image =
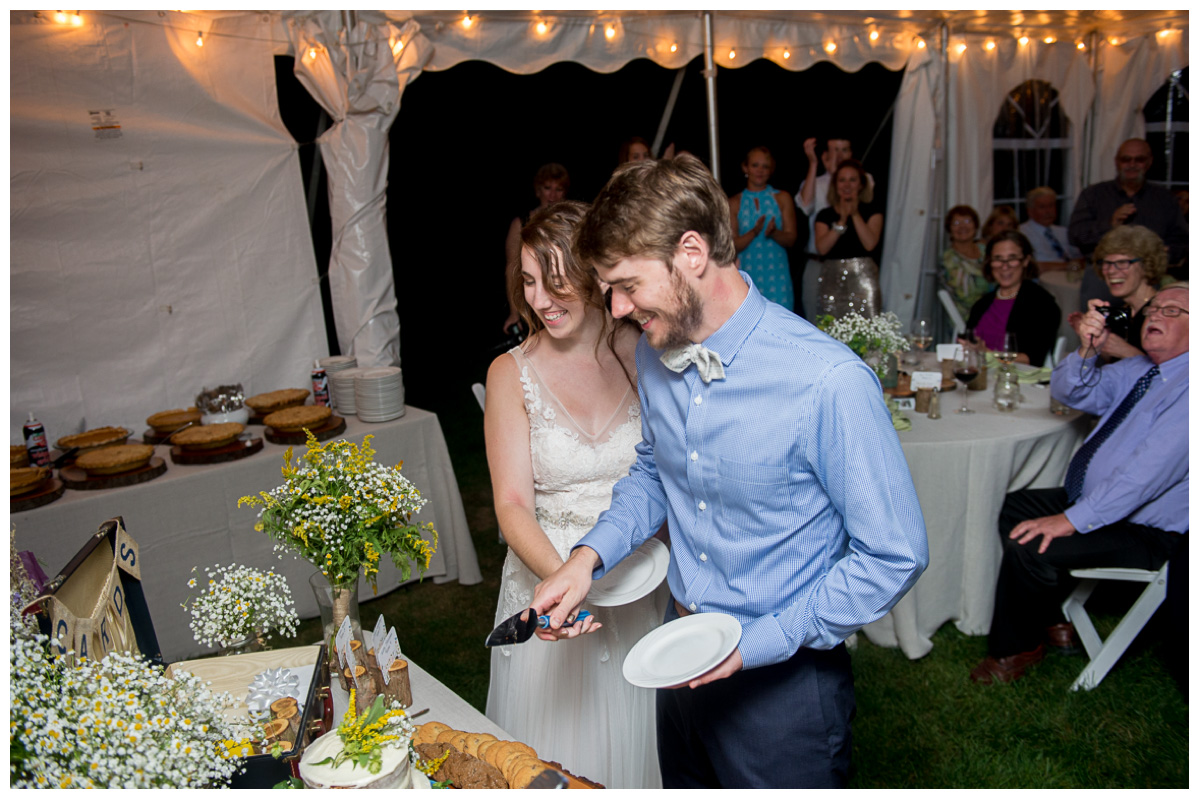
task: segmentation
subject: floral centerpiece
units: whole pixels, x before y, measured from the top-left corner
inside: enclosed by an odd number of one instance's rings
[[[247,566],[231,565],[226,567],[215,566],[206,570],[207,582],[198,595],[180,605],[191,614],[191,627],[195,640],[203,645],[229,648],[237,643],[249,641],[254,649],[260,649],[273,630],[287,636],[294,636],[299,622],[286,578],[269,570],[265,573]],[[197,588],[198,580],[194,577],[188,581],[189,588]],[[194,566],[192,574],[198,573]]]
[[[827,314],[817,318],[817,327],[833,338],[848,346],[855,354],[871,365],[882,381],[887,370],[887,356],[908,350],[910,345],[903,333],[901,321],[894,313],[888,312],[871,317],[864,317],[855,311],[836,319]]]
[[[16,635],[10,641],[10,786],[17,788],[161,788],[225,786],[240,767],[240,761],[230,757],[221,742],[245,735],[240,727],[223,719],[222,708],[234,702],[230,696],[212,693],[201,680],[184,672],[168,678],[162,668],[128,653],[112,652],[99,661],[82,658],[73,660],[53,654],[58,642],[40,634]]]
[[[411,574],[410,560],[423,574],[436,550],[437,534],[430,523],[411,524],[411,515],[419,512],[426,502],[412,483],[400,473],[403,461],[393,468],[376,463],[368,434],[361,447],[345,440],[335,440],[322,445],[308,432],[306,453],[293,465],[291,447],[285,453],[282,474],[285,482],[273,490],[241,498],[238,505],[261,506],[255,530],[266,531],[276,542],[276,552],[290,551],[308,560],[326,577],[333,588],[333,624],[335,631],[347,614],[360,569],[375,588],[381,556],[388,555],[407,581]]]

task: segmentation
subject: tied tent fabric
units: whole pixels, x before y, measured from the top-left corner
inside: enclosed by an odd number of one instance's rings
[[[18,431],[30,410],[44,423],[50,441],[88,426],[120,424],[140,432],[149,413],[192,404],[201,388],[241,381],[247,394],[306,384],[313,358],[327,354],[317,276],[295,143],[282,123],[276,101],[273,56],[287,51],[277,15],[256,14],[198,19],[167,11],[170,27],[155,12],[87,13],[84,26],[61,26],[27,11],[11,14],[10,285],[10,430]],[[197,26],[206,33],[204,47],[196,46]]]
[[[357,356],[359,366],[400,365],[400,323],[386,222],[386,198],[389,157],[388,133],[399,111],[402,89],[419,75],[431,51],[416,22],[358,21],[351,31],[340,30],[337,12],[320,12],[289,20],[288,32],[295,50],[295,75],[335,122],[319,139],[322,158],[328,173],[330,213],[333,231],[329,275],[340,352]]]

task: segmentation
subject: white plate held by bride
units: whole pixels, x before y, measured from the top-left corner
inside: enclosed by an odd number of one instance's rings
[[[625,660],[622,669],[625,679],[633,685],[645,688],[664,688],[681,684],[700,676],[717,666],[735,650],[741,635],[741,625],[734,617],[721,613],[699,613],[674,620],[648,633],[631,650]]]
[[[593,583],[587,597],[587,604],[598,607],[612,607],[625,605],[640,599],[655,590],[666,577],[670,560],[669,548],[660,540],[653,537],[622,561],[602,578]]]

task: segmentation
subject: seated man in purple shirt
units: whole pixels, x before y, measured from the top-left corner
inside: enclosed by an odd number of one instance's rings
[[[1024,490],[1007,495],[998,526],[1005,547],[988,643],[989,655],[970,672],[976,683],[1011,682],[1044,657],[1043,635],[1056,647],[1070,647],[1071,630],[1060,614],[1060,606],[1073,587],[1072,568],[1123,567],[1157,570],[1168,560],[1188,529],[1188,375],[1189,291],[1186,282],[1165,287],[1146,307],[1143,340],[1145,354],[1100,367],[1096,356],[1109,335],[1094,299],[1080,326],[1081,348],[1056,366],[1050,385],[1055,398],[1074,408],[1100,416],[1099,424],[1071,461],[1063,489]]]

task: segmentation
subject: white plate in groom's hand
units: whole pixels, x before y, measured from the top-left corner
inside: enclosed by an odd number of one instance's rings
[[[651,538],[617,565],[602,578],[592,583],[586,603],[596,607],[613,607],[629,604],[649,594],[657,588],[666,577],[670,560],[669,548],[658,538]]]
[[[685,683],[706,673],[721,663],[736,649],[741,637],[741,625],[734,617],[723,613],[699,613],[674,620],[648,633],[630,651],[623,664],[622,671],[627,682],[642,688],[665,688]]]

